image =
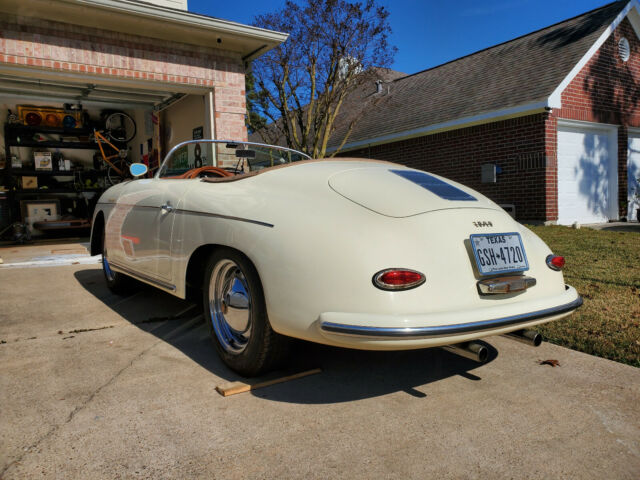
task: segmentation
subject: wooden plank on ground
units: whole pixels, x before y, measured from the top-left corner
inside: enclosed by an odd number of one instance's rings
[[[289,375],[270,379],[258,379],[254,381],[243,382],[239,381],[226,383],[216,386],[216,390],[222,395],[226,397],[232,395],[242,393],[249,391],[300,378],[319,373],[322,371],[319,367],[315,369],[309,370]]]

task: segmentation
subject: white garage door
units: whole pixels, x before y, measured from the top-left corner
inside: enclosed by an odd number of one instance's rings
[[[617,130],[596,124],[559,125],[557,138],[558,146],[558,224],[569,225],[575,222],[583,224],[604,222],[617,218]]]
[[[628,163],[627,167],[628,189],[628,220],[637,220],[636,212],[640,207],[640,133],[631,133],[630,131],[628,142]]]

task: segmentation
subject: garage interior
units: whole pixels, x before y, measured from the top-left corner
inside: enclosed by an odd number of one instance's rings
[[[86,237],[89,233],[93,211],[100,194],[115,181],[109,174],[109,166],[103,157],[93,129],[104,132],[104,120],[110,112],[125,112],[134,122],[135,133],[129,142],[121,143],[107,137],[114,146],[127,151],[127,161],[146,163],[152,174],[163,154],[176,143],[190,139],[206,125],[207,95],[88,83],[77,83],[52,79],[40,80],[28,77],[0,74],[0,164],[0,241],[19,243],[31,240],[67,237]],[[102,142],[104,155],[117,154],[112,146]]]

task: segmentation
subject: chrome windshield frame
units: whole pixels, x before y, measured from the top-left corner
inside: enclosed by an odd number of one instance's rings
[[[311,160],[312,158],[307,154],[290,148],[248,141],[227,140],[207,139],[199,139],[197,140],[190,140],[179,143],[170,149],[168,153],[165,156],[162,162],[155,173],[154,178],[159,178],[163,168],[166,163],[175,151],[184,146],[190,144],[201,143],[199,144],[206,143],[217,144],[221,143],[226,144],[247,145],[252,146],[265,147],[283,151],[290,152],[306,157],[305,159]]]

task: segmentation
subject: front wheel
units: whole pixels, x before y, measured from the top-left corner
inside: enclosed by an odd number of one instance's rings
[[[276,367],[287,357],[289,342],[287,338],[274,332],[270,325],[267,315],[263,291],[257,272],[249,260],[238,252],[230,249],[221,249],[211,255],[206,269],[203,290],[204,313],[212,341],[220,357],[227,366],[241,375],[249,377],[261,374]]]
[[[103,271],[107,286],[111,292],[120,295],[130,292],[134,286],[134,280],[131,278],[119,272],[112,270],[108,260],[105,242],[105,235],[103,230],[102,245],[102,263]]]

